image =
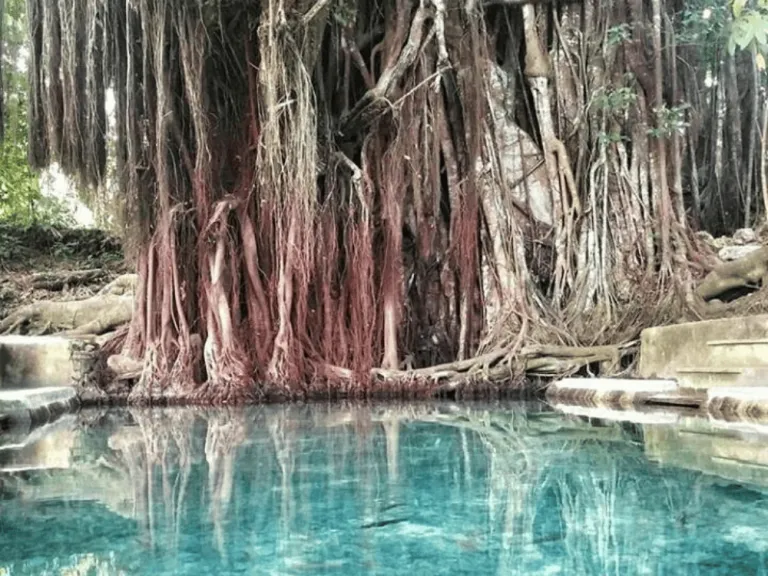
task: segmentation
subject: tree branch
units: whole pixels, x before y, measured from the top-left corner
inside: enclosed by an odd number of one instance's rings
[[[330,0],[318,0],[302,17],[301,22],[304,27],[308,26],[317,16],[330,2]]]

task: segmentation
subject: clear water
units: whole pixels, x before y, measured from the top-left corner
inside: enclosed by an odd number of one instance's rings
[[[0,575],[43,574],[221,574],[344,575],[563,574],[586,575],[675,574],[765,574],[768,557],[768,471],[767,441],[759,429],[713,430],[699,420],[684,425],[631,425],[563,415],[530,405],[483,406],[440,404],[366,407],[263,407],[239,410],[177,410],[88,412],[63,420],[25,445],[20,439],[0,452]]]

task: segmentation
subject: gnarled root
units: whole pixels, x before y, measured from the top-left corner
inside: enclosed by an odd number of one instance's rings
[[[373,369],[371,373],[373,378],[389,383],[408,381],[412,382],[433,383],[432,389],[438,393],[454,390],[466,384],[474,382],[501,383],[525,374],[544,376],[561,376],[576,372],[584,366],[595,363],[602,363],[615,371],[620,364],[621,358],[635,350],[636,341],[621,345],[585,347],[551,346],[532,346],[524,348],[515,353],[514,348],[501,349],[468,359],[414,370],[395,370]],[[325,366],[326,375],[339,379],[353,379],[355,375],[351,370],[333,366]]]
[[[129,296],[98,295],[84,300],[63,302],[38,302],[24,306],[12,313],[0,323],[0,334],[18,333],[40,335],[58,332],[66,332],[71,335],[96,335],[105,333],[129,322],[133,312],[133,297]]]
[[[98,295],[115,295],[115,296],[131,294],[135,292],[138,281],[138,275],[134,273],[130,274],[124,274],[116,278],[99,290]]]
[[[31,284],[33,288],[51,291],[57,291],[62,290],[66,287],[78,286],[92,284],[100,282],[104,280],[107,273],[104,269],[92,269],[88,270],[81,270],[57,272],[40,272],[32,275],[31,280]]]
[[[764,280],[768,274],[768,247],[763,247],[741,259],[724,263],[718,266],[708,274],[696,290],[696,294],[704,300],[710,300],[733,289],[757,284]]]
[[[208,379],[191,395],[190,400],[197,403],[213,405],[231,405],[251,403],[258,398],[249,366],[245,358],[229,351],[217,350],[215,339],[209,336],[205,344],[203,353],[208,374]]]
[[[111,356],[107,360],[107,366],[114,372],[116,380],[130,380],[139,378],[143,371],[144,364],[142,360],[137,360],[120,354]]]

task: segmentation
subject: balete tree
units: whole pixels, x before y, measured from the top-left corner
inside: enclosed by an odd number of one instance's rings
[[[752,222],[763,210],[759,116],[766,100],[761,62],[765,34],[738,32],[731,51],[728,41],[741,17],[765,18],[764,2],[714,7],[717,19],[681,0],[631,0],[535,3],[473,0],[28,0],[30,51],[30,159],[36,168],[55,162],[86,185],[97,186],[105,177],[107,162],[105,95],[112,90],[116,104],[114,157],[139,275],[132,324],[109,348],[143,363],[132,399],[178,398],[231,403],[273,394],[292,397],[315,393],[368,391],[407,378],[426,384],[476,376],[500,381],[526,369],[560,373],[594,361],[616,369],[620,349],[605,345],[630,341],[644,324],[676,318],[695,302],[694,279],[711,266],[694,232],[703,225],[727,230]],[[731,170],[739,175],[737,189],[725,189]],[[706,34],[717,40],[701,48]]]

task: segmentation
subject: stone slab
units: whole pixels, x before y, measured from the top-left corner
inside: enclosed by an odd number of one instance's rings
[[[553,384],[555,388],[563,390],[590,390],[602,392],[615,391],[638,393],[657,393],[670,392],[676,390],[677,386],[675,380],[663,379],[631,379],[609,378],[567,378]]]
[[[765,364],[768,359],[768,339],[746,339],[744,340],[734,340],[709,342],[707,349],[707,363],[719,366],[753,366],[756,360],[759,362],[758,366],[764,365],[768,373],[768,365]]]
[[[593,406],[618,406],[625,408],[644,403],[649,397],[662,393],[673,393],[677,388],[677,383],[673,380],[652,380],[609,378],[568,378],[547,387],[546,399],[551,403]]]
[[[75,409],[79,404],[75,389],[71,387],[48,387],[17,390],[0,390],[0,430],[32,428],[53,421],[62,415]]]
[[[708,399],[719,398],[726,397],[744,401],[764,402],[768,403],[768,386],[755,387],[739,387],[717,388],[712,388],[707,391]]]
[[[752,419],[765,420],[768,416],[768,386],[745,386],[743,387],[715,388],[708,390],[707,409],[708,413],[718,418],[725,419]]]
[[[695,368],[683,367],[678,370],[676,379],[681,388],[697,390],[704,392],[712,388],[727,388],[762,387],[768,384],[768,367],[746,367],[738,369],[730,368]]]
[[[674,425],[680,420],[680,414],[676,412],[668,410],[641,411],[629,409],[616,409],[608,407],[599,407],[561,404],[555,404],[553,407],[558,411],[565,414],[610,421],[629,422],[639,424]]]
[[[715,368],[719,369],[768,366],[768,355],[762,345],[748,346],[737,345],[730,351],[721,349],[714,354],[710,342],[757,340],[768,338],[768,315],[753,315],[755,316],[722,319],[680,324],[646,329],[641,334],[640,360],[638,369],[639,375],[645,378],[676,378],[678,369],[685,367]]]
[[[69,386],[74,382],[75,372],[69,339],[57,336],[0,336],[0,390],[5,389]]]

